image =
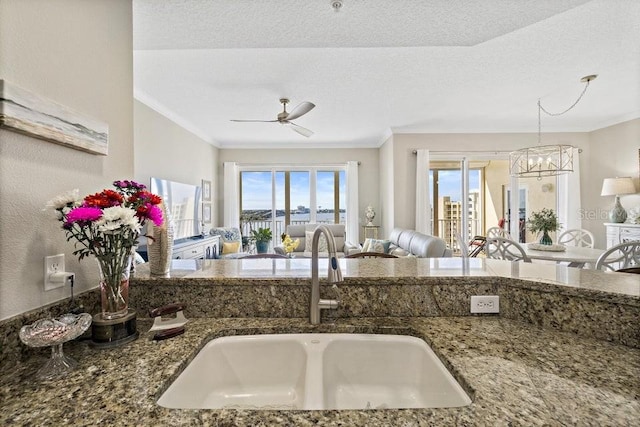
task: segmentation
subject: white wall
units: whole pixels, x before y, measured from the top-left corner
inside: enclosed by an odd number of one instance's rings
[[[69,288],[43,292],[43,257],[65,252],[67,269],[76,273],[76,292],[97,287],[98,271],[95,262],[89,259],[80,263],[72,256],[73,246],[66,241],[59,222],[48,212],[43,212],[43,207],[49,199],[69,189],[79,188],[81,196],[110,187],[113,180],[133,177],[132,42],[132,13],[130,1],[95,0],[90,1],[68,0],[0,0],[0,78],[109,124],[109,156],[94,155],[2,129],[0,135],[0,318],[4,319],[70,296]]]
[[[305,165],[345,163],[350,160],[360,161],[358,183],[359,181],[359,221],[361,225],[365,223],[365,209],[369,203],[376,212],[380,212],[378,177],[378,149],[374,148],[366,149],[221,149],[219,153],[218,174],[215,182],[218,186],[217,199],[218,218],[222,221],[223,205],[223,162],[236,162],[240,164],[265,165],[275,164],[280,165]],[[360,239],[364,239],[360,228]]]
[[[202,178],[213,182],[213,200],[216,200],[216,165],[218,161],[218,149],[141,102],[134,100],[134,157],[135,179],[140,182],[149,185],[151,176],[196,185],[201,185]],[[217,224],[216,210],[214,206],[212,224]]]
[[[635,178],[636,191],[640,191],[640,183],[638,179],[640,166],[637,152],[640,148],[640,118],[591,132],[589,136],[589,142],[591,154],[588,158],[582,176],[582,187],[590,190],[583,193],[582,201],[584,212],[583,227],[589,229],[596,237],[596,247],[605,248],[606,245],[604,223],[608,221],[608,214],[614,203],[614,196],[606,197],[600,196],[603,180],[607,178],[630,176]],[[621,203],[626,210],[636,207],[640,207],[640,194],[621,196]]]

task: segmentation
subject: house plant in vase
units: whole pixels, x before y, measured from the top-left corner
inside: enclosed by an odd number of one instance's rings
[[[551,209],[543,208],[542,210],[532,213],[527,222],[528,230],[534,233],[542,233],[539,243],[548,246],[553,244],[552,240],[548,233],[560,229],[560,225],[556,213]]]
[[[251,238],[255,240],[256,243],[257,253],[267,253],[268,251],[269,243],[272,238],[272,234],[271,229],[267,228],[259,228],[256,230],[251,230]]]
[[[75,250],[73,254],[81,260],[92,255],[97,260],[100,276],[101,312],[95,320],[107,322],[111,325],[116,324],[119,319],[132,316],[128,308],[128,292],[130,268],[134,249],[137,246],[143,224],[150,221],[157,226],[163,225],[163,214],[158,205],[163,201],[160,197],[147,191],[145,185],[126,180],[113,182],[115,190],[107,189],[80,199],[77,190],[70,191],[49,201],[47,206],[55,210],[69,241],[74,241]]]

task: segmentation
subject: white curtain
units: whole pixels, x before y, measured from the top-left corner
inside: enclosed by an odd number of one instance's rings
[[[346,241],[357,246],[359,243],[359,207],[358,184],[358,161],[348,161],[346,169],[346,208],[347,212],[346,225]]]
[[[557,195],[558,217],[560,223],[563,231],[571,229],[582,229],[581,208],[580,173],[580,160],[578,148],[573,148],[573,172],[559,176],[557,182],[558,188]]]
[[[421,149],[417,151],[416,176],[416,231],[429,235],[432,235],[431,213],[429,179],[429,175],[430,159],[429,150]]]
[[[239,208],[240,204],[239,197],[239,171],[237,163],[233,162],[224,162],[224,213],[223,218],[225,227],[240,227],[240,215]]]

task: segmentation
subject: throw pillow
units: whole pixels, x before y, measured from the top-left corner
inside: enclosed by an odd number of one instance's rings
[[[313,231],[305,231],[305,252],[312,252]],[[321,235],[319,240],[318,249],[319,252],[328,252],[327,242],[325,236]]]
[[[382,240],[367,238],[363,245],[363,252],[369,252],[388,253],[391,242],[388,240]]]
[[[236,253],[240,250],[239,249],[240,242],[223,242],[223,248],[222,253],[223,255],[227,254]]]

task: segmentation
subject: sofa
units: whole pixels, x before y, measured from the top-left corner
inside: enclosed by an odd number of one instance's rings
[[[391,232],[388,240],[380,240],[372,241],[372,239],[365,240],[363,251],[381,251],[380,248],[384,248],[384,252],[401,257],[406,256],[413,256],[423,258],[452,257],[452,253],[451,249],[447,248],[444,240],[438,237],[424,234],[413,230],[398,228],[394,228]]]
[[[299,244],[292,254],[296,257],[311,257],[311,240],[307,241],[307,236],[311,236],[319,224],[303,224],[299,225],[288,225],[285,232],[294,240],[299,238]],[[360,252],[360,245],[356,245],[346,242],[345,224],[323,224],[333,233],[336,245],[336,253],[338,257],[343,257],[352,253]],[[274,252],[278,254],[287,255],[282,245],[274,246]],[[319,257],[327,257],[327,251],[319,251]],[[322,246],[322,237],[321,235],[320,246]]]

